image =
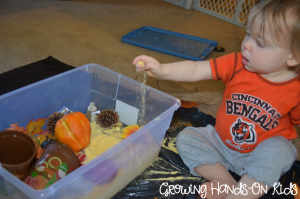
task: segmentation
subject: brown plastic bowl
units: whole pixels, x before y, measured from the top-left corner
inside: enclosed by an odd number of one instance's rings
[[[11,173],[20,179],[24,176],[29,169],[32,161],[35,156],[36,152],[36,147],[34,142],[32,138],[28,135],[26,133],[14,130],[7,130],[0,132],[0,162],[3,168],[4,168]]]

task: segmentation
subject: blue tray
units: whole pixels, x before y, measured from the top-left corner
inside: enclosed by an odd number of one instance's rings
[[[129,33],[123,36],[121,39],[123,42],[146,48],[164,53],[170,54],[176,56],[181,57],[186,59],[198,61],[203,60],[215,49],[218,43],[215,41],[210,40],[197,37],[179,33],[161,29],[147,26],[144,26]]]

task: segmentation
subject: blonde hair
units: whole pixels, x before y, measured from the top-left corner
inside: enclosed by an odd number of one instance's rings
[[[246,23],[251,30],[251,27],[255,22],[260,24],[258,31],[262,33],[263,39],[266,26],[269,28],[274,40],[277,44],[282,45],[287,44],[297,61],[300,62],[300,0],[257,0],[253,8],[251,9],[250,14]],[[299,72],[300,70],[300,63],[296,66],[290,68]],[[257,33],[256,31],[254,37]]]

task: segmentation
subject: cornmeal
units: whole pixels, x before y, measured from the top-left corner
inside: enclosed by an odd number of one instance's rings
[[[115,145],[122,141],[122,130],[123,126],[121,122],[119,122],[114,125],[110,128],[105,128],[101,127],[95,121],[90,123],[91,125],[91,135],[90,144],[88,147],[84,149],[86,156],[86,160],[81,163],[85,164]]]

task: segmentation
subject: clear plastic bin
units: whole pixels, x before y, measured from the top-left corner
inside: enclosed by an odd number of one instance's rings
[[[142,128],[133,134],[94,159],[71,173],[51,186],[44,190],[35,190],[27,185],[0,166],[0,197],[10,196],[12,198],[31,198],[46,199],[51,198],[55,199],[64,198],[110,198],[123,188],[151,164],[157,157],[167,129],[169,128],[174,111],[179,108],[180,104],[179,100],[169,95],[147,86],[146,89],[146,103],[145,122]],[[95,102],[96,107],[101,110],[114,109],[117,100],[139,109],[139,104],[141,97],[139,93],[142,84],[136,81],[96,64],[88,64],[72,70],[38,82],[0,96],[0,131],[4,130],[9,127],[11,123],[17,123],[21,126],[26,126],[31,119],[45,118],[54,112],[65,106],[72,110],[85,113],[90,102]],[[107,159],[113,161],[117,168],[106,171],[102,176],[95,178]],[[107,177],[111,176],[114,172],[118,172],[112,181],[106,182]]]

